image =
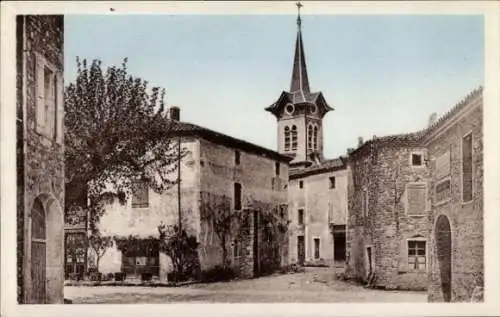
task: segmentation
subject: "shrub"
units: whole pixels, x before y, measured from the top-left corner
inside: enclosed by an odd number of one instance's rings
[[[207,283],[211,282],[226,281],[230,280],[236,277],[235,273],[231,268],[227,267],[215,266],[214,268],[204,271],[201,272],[201,282]]]
[[[123,272],[116,272],[115,271],[114,276],[115,281],[124,281],[126,276],[127,275]]]

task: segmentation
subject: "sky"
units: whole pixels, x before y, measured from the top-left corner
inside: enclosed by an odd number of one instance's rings
[[[297,28],[295,15],[131,15],[122,16],[95,15],[65,15],[65,80],[67,84],[76,78],[76,57],[102,60],[104,66],[120,65],[123,58],[128,57],[128,69],[130,73],[166,90],[166,101],[169,106],[175,105],[181,108],[181,120],[199,125],[275,150],[277,146],[276,118],[263,109],[275,102],[283,90],[289,90]],[[302,30],[308,75],[312,91],[322,91],[327,101],[335,109],[324,117],[324,154],[328,158],[344,155],[348,148],[356,147],[359,138],[411,132],[425,128],[432,113],[444,114],[475,88],[484,85],[484,21],[482,16],[466,15],[373,15],[302,15]]]

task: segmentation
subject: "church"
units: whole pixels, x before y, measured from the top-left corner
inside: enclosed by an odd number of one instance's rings
[[[293,263],[331,266],[335,263],[343,265],[345,258],[345,248],[346,244],[345,231],[347,211],[347,172],[346,157],[340,157],[328,159],[323,155],[324,144],[323,121],[326,115],[334,109],[329,105],[321,91],[315,92],[311,91],[306,64],[306,59],[302,34],[302,23],[299,10],[299,15],[297,19],[297,33],[290,91],[283,91],[275,103],[264,109],[276,117],[278,128],[278,152],[291,158],[288,188],[288,204],[291,234],[289,247],[290,261]]]

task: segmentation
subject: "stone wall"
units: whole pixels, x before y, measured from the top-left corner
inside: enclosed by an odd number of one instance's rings
[[[63,215],[64,205],[64,153],[62,131],[62,125],[64,113],[61,94],[62,90],[64,16],[20,16],[16,19],[18,24],[17,47],[25,49],[17,52],[17,97],[18,119],[22,124],[22,128],[18,126],[18,138],[22,139],[22,143],[18,141],[18,162],[23,165],[18,167],[18,207],[18,249],[23,250],[18,255],[18,266],[22,267],[22,278],[18,280],[20,288],[19,301],[23,303],[62,303],[64,274],[63,261],[63,247],[64,225]],[[46,267],[46,285],[44,298],[37,299],[31,279],[32,262],[31,253],[31,209],[37,198],[42,205],[45,213],[46,233],[45,247],[47,256]],[[51,65],[57,79],[57,97],[60,102],[55,105],[54,117],[47,118],[46,124],[53,124],[58,130],[57,137],[48,136],[40,131],[40,122],[37,126],[37,103],[40,91],[37,86],[43,80],[36,71],[45,65]]]
[[[409,269],[408,248],[408,240],[420,240],[426,241],[429,234],[429,215],[427,199],[419,202],[422,211],[417,214],[410,214],[408,210],[413,210],[411,197],[408,193],[408,187],[412,184],[421,184],[427,190],[427,179],[428,169],[424,166],[412,166],[410,158],[413,153],[422,153],[425,160],[425,149],[414,146],[405,146],[404,142],[400,144],[380,143],[376,140],[367,144],[350,157],[350,168],[353,184],[349,186],[349,217],[347,239],[349,259],[348,272],[355,278],[366,282],[370,281],[374,286],[389,288],[421,289],[426,287],[426,269]],[[370,275],[370,265],[367,252],[371,252],[371,262],[373,276]],[[366,207],[366,215],[362,212]],[[371,251],[366,249],[371,246]],[[428,241],[425,248],[428,249]]]
[[[297,236],[305,236],[305,257],[306,263],[324,263],[329,265],[333,265],[334,255],[334,242],[330,226],[330,224],[341,225],[345,225],[347,217],[347,169],[339,170],[312,175],[302,178],[296,178],[290,179],[288,187],[289,194],[288,199],[290,223],[290,242],[289,255],[291,263],[298,261],[297,246]],[[315,253],[314,238],[320,238],[320,255],[319,259],[315,259]],[[299,209],[304,209],[304,225],[299,225],[298,214]],[[330,188],[330,177],[335,177],[336,182],[335,188]],[[301,180],[303,184],[303,188],[298,187]]]
[[[482,94],[477,94],[467,101],[468,105],[461,111],[448,119],[442,124],[446,126],[441,128],[427,140],[432,169],[431,187],[434,191],[437,183],[444,179],[449,179],[451,184],[451,192],[447,199],[442,202],[437,201],[437,196],[432,195],[432,215],[431,222],[435,228],[438,217],[444,215],[450,223],[451,233],[451,301],[456,302],[472,300],[474,291],[484,287],[484,268],[483,201],[483,173]],[[430,301],[444,301],[441,270],[438,256],[442,250],[438,250],[436,243],[436,232],[434,228],[430,236],[431,244],[430,252],[431,258],[430,264],[428,297]],[[473,199],[469,202],[462,202],[462,137],[472,131],[473,187]],[[449,164],[444,168],[436,162],[444,155],[448,158]]]

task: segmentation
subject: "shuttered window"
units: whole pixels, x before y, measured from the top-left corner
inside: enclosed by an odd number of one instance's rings
[[[462,144],[462,198],[463,202],[467,202],[472,200],[473,186],[472,171],[473,167],[472,162],[472,135],[471,133],[463,137]]]

